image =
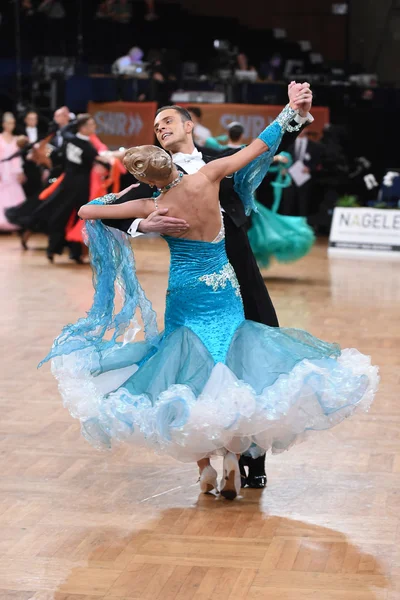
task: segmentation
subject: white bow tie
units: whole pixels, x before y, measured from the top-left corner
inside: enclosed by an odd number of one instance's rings
[[[172,155],[173,161],[175,163],[188,163],[194,161],[201,161],[203,160],[202,156],[202,153],[197,150],[193,150],[195,151],[191,154],[187,154],[179,152]]]

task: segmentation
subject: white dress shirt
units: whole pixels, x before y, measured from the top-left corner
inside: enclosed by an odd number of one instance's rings
[[[295,155],[294,157],[296,161],[300,161],[304,162],[307,153],[308,141],[307,137],[297,137],[295,143]]]
[[[37,127],[26,127],[26,133],[30,143],[34,143],[37,142],[38,138],[38,131]]]
[[[304,117],[303,117],[298,114],[296,114],[293,120],[299,124],[301,124],[303,125],[307,123],[312,124],[310,123],[314,122],[314,118],[310,113],[306,113],[308,114]]]
[[[56,148],[61,148],[64,142],[64,140],[61,129],[58,129],[55,134],[53,144]]]
[[[197,172],[200,168],[206,164],[202,157],[202,153],[195,148],[191,154],[185,154],[180,152],[172,154],[172,158],[175,165],[179,166],[188,174],[193,174]]]

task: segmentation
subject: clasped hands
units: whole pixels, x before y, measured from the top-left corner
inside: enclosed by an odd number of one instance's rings
[[[293,81],[289,84],[288,88],[289,104],[294,110],[298,110],[301,117],[306,117],[311,110],[313,95],[308,82],[302,83],[297,83]]]

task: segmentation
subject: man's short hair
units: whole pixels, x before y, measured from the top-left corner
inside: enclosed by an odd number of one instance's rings
[[[194,114],[199,119],[201,119],[202,115],[202,112],[200,108],[196,106],[190,106],[187,108],[189,112]]]
[[[190,114],[187,109],[181,106],[177,105],[167,105],[158,109],[155,116],[157,117],[160,113],[166,110],[173,110],[179,113],[183,122],[190,121],[192,121],[192,118]]]
[[[83,126],[84,126],[92,119],[94,118],[91,114],[87,113],[82,113],[84,114],[79,114],[76,120],[76,128],[78,132]]]
[[[228,131],[229,137],[233,142],[237,142],[243,134],[244,133],[244,129],[243,125],[237,122],[232,122],[228,127]]]

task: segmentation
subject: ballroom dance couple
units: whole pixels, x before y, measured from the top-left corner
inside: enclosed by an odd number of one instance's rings
[[[264,487],[266,483],[264,464],[266,452],[278,453],[287,449],[313,431],[331,428],[358,409],[368,410],[379,384],[378,370],[369,359],[354,349],[341,350],[338,344],[324,342],[299,329],[279,328],[276,314],[248,242],[245,226],[246,218],[255,207],[254,194],[273,160],[307,123],[312,97],[308,84],[290,84],[288,104],[279,115],[249,146],[209,161],[195,149],[192,138],[193,123],[184,109],[175,106],[159,109],[155,119],[155,135],[164,149],[149,145],[132,148],[125,153],[124,165],[138,182],[118,194],[108,194],[80,208],[79,216],[86,221],[86,231],[94,277],[95,294],[91,310],[74,324],[65,326],[44,362],[50,360],[65,405],[80,422],[84,437],[97,448],[109,448],[116,442],[141,444],[185,462],[198,462],[201,492],[218,491],[227,501],[238,497],[241,486]],[[125,231],[132,235],[161,232],[171,253],[164,331],[158,332],[156,316],[137,279],[133,252]],[[223,455],[223,471],[220,485],[210,460],[216,455]],[[135,312],[140,311],[145,337],[143,342],[133,342],[139,327]],[[115,308],[116,281],[122,291],[122,304]]]

